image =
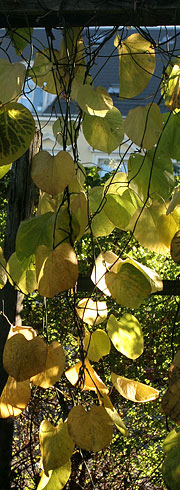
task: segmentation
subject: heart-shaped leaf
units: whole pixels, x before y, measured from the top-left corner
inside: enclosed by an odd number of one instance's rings
[[[67,243],[63,243],[56,247],[53,251],[42,245],[38,249],[36,255],[36,268],[38,285],[38,289],[39,293],[43,296],[50,297],[54,297],[56,294],[74,287],[77,281],[78,275],[78,264],[76,255],[72,247]]]
[[[74,443],[69,434],[67,426],[67,422],[63,423],[61,419],[59,423],[55,428],[48,420],[42,420],[39,431],[40,443],[43,467],[46,475],[48,475],[49,470],[52,470],[64,465],[70,458],[73,452],[74,448]]]
[[[161,133],[162,129],[162,122],[160,110],[158,104],[151,103],[143,107],[139,106],[134,109],[130,110],[125,120],[124,125],[125,132],[130,139],[141,148],[151,149],[157,143]]]
[[[91,275],[91,279],[96,286],[105,294],[108,296],[112,295],[111,294],[107,286],[105,279],[105,275],[109,270],[113,272],[117,272],[122,261],[117,255],[110,251],[107,251],[102,254],[101,255],[100,253],[95,262],[95,264]]]
[[[48,478],[43,471],[37,490],[62,490],[66,484],[70,476],[71,472],[71,461],[69,460],[68,462],[58,468],[54,470],[49,470]]]
[[[110,351],[111,345],[108,336],[104,330],[98,329],[92,333],[86,332],[83,342],[85,351],[87,351],[87,355],[88,359],[94,362],[98,362],[101,358],[102,357],[108,355]]]
[[[13,377],[17,381],[23,381],[28,379],[35,375],[44,370],[47,355],[48,347],[41,337],[36,337],[29,341],[24,337],[24,335],[20,333],[9,338],[6,342],[3,353],[3,364],[5,369],[9,375]]]
[[[35,122],[33,117],[30,111],[23,105],[19,103],[8,103],[0,108],[0,167],[11,163],[18,159],[26,152],[29,147],[34,135],[35,129]]]
[[[33,180],[37,187],[49,194],[54,195],[63,192],[66,186],[71,183],[75,173],[75,167],[74,162],[70,154],[65,151],[61,151],[55,156],[50,155],[47,151],[43,150],[34,156],[32,162],[32,166],[31,175]]]
[[[110,444],[112,438],[113,428],[112,423],[105,410],[103,407],[91,406],[90,412],[86,412],[82,405],[80,405],[72,408],[68,416],[68,428],[70,435],[74,441],[77,446],[88,451],[93,451],[97,452],[106,447]]]

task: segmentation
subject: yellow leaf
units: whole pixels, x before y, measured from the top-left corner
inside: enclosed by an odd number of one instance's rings
[[[139,106],[134,109],[130,110],[125,120],[124,125],[125,132],[131,141],[140,147],[148,150],[152,148],[157,143],[159,138],[162,131],[162,120],[160,110],[158,105],[154,103],[149,103],[145,107]]]
[[[17,381],[23,381],[28,379],[40,372],[44,370],[48,348],[45,342],[40,337],[36,337],[29,341],[25,338],[23,334],[19,333],[9,338],[6,342],[3,353],[3,364],[5,369],[9,375],[13,377]]]
[[[67,426],[67,422],[63,423],[61,419],[59,423],[55,428],[48,420],[43,420],[41,423],[39,433],[43,467],[46,475],[48,475],[49,470],[52,470],[64,465],[70,458],[73,452],[74,448],[74,443],[69,434]]]
[[[84,338],[83,342],[85,351],[87,351],[87,356],[91,361],[98,362],[100,359],[102,357],[109,354],[111,346],[108,336],[105,331],[101,330],[102,329],[98,329],[91,334],[91,333],[87,332]]]
[[[18,382],[12,377],[9,376],[5,386],[0,397],[0,418],[6,418],[12,416],[18,416],[26,407],[30,400],[31,393],[29,380]]]
[[[38,289],[39,293],[43,296],[50,297],[54,297],[56,294],[74,287],[77,281],[78,275],[78,264],[76,255],[72,247],[67,243],[62,243],[53,250],[48,249],[46,246],[42,245],[38,247],[36,255],[36,269],[37,275]]]
[[[55,341],[53,343],[48,346],[48,350],[46,360],[45,366],[44,370],[35,376],[31,377],[31,382],[35,385],[40,386],[45,389],[50,387],[54,385],[61,377],[64,370],[65,364],[65,354],[63,348],[59,342]]]
[[[68,429],[71,436],[77,446],[83,449],[90,451],[98,451],[105,448],[110,444],[112,437],[113,432],[113,428],[112,423],[105,410],[104,407],[97,406],[93,405],[88,413],[86,412],[82,405],[73,407],[68,416]]]
[[[10,63],[7,59],[0,59],[0,100],[1,104],[5,104],[9,102],[15,102],[20,96],[22,92],[22,87],[25,78],[26,68],[24,64],[18,62],[14,63]]]
[[[144,349],[144,342],[142,330],[140,325],[138,321],[134,316],[129,313],[125,313],[118,321],[112,313],[110,316],[107,323],[107,330],[111,340],[116,349],[126,356],[131,359],[135,359],[139,357],[142,353]]]
[[[75,167],[74,162],[70,154],[65,151],[61,151],[55,156],[50,155],[47,151],[43,150],[34,156],[32,162],[32,166],[31,175],[34,182],[38,188],[47,193],[51,195],[56,195],[59,193],[63,192],[66,186],[71,183],[75,173]]]
[[[95,391],[99,390],[108,393],[108,389],[96,372],[92,367],[88,359],[86,357],[84,364],[84,369],[81,361],[80,361],[74,366],[69,369],[69,370],[65,372],[65,374],[67,378],[70,382],[71,384],[76,385],[84,391],[85,390],[91,390]]]
[[[69,460],[68,462],[58,468],[54,470],[50,470],[48,475],[47,477],[43,471],[43,473],[41,477],[41,479],[37,488],[37,490],[62,490],[66,484],[70,476],[71,472],[71,461]]]
[[[155,68],[155,50],[153,46],[152,48],[151,42],[147,40],[142,36],[137,33],[129,36],[125,41],[121,41],[120,35],[117,35],[114,43],[118,50],[119,56],[120,84],[120,94],[119,94],[121,98],[130,98],[134,97],[140,93],[145,89],[149,82],[154,72]]]
[[[76,308],[78,315],[82,320],[90,325],[97,325],[103,322],[107,317],[107,309],[106,302],[94,301],[90,298],[85,298],[81,300],[80,300],[77,307]]]
[[[111,376],[112,382],[115,387],[123,397],[129,400],[131,400],[135,402],[141,402],[143,403],[148,401],[152,401],[158,398],[159,394],[159,391],[151,387],[141,383],[118,375],[114,373],[111,373]]]
[[[127,429],[122,419],[117,411],[114,407],[108,395],[104,393],[101,393],[101,397],[98,392],[98,397],[101,405],[103,402],[103,405],[108,415],[113,423],[114,424],[115,424],[117,428],[124,436],[128,436],[129,434]]]
[[[95,90],[91,85],[79,83],[75,80],[77,87],[76,92],[76,96],[75,98],[83,111],[91,115],[95,115],[99,117],[105,117],[108,111],[113,108],[113,103],[112,99],[106,89],[102,87],[97,87]]]

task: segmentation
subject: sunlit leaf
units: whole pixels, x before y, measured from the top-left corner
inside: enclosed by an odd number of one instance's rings
[[[30,400],[31,393],[29,380],[18,382],[12,377],[9,376],[5,386],[1,394],[0,399],[0,417],[5,418],[14,416],[18,416],[26,407]]]
[[[120,145],[122,141],[124,136],[123,121],[121,114],[117,108],[113,107],[112,109],[108,111],[105,117],[91,116],[89,114],[85,114],[82,127],[84,136],[87,141],[94,149],[102,151],[109,154],[114,150]]]
[[[179,429],[175,428],[168,435],[165,440],[163,444],[163,448],[166,454],[165,460],[164,460],[162,468],[163,477],[166,485],[169,490],[176,490],[179,488],[180,476],[180,436]]]
[[[76,308],[78,315],[82,320],[90,325],[97,325],[101,323],[106,319],[107,315],[107,307],[106,302],[102,301],[94,301],[90,298],[85,298],[81,300],[80,300]]]
[[[121,98],[130,98],[136,96],[144,90],[148,84],[154,72],[155,68],[155,51],[153,46],[152,48],[151,42],[147,40],[142,36],[137,33],[128,37],[125,41],[121,41],[120,35],[117,35],[114,43],[118,50],[119,56],[120,82],[120,94],[119,94]]]
[[[121,417],[113,405],[108,395],[104,393],[101,393],[101,396],[99,393],[98,396],[99,400],[102,405],[103,402],[103,405],[107,413],[114,425],[116,425],[117,429],[125,436],[128,436],[129,434],[127,429]]]
[[[120,394],[125,398],[132,401],[137,402],[143,402],[152,401],[158,398],[159,395],[159,391],[151,387],[141,383],[118,375],[114,373],[111,373],[112,382],[115,387]]]
[[[72,408],[68,416],[68,428],[70,435],[74,441],[77,446],[88,451],[94,451],[96,452],[107,447],[110,443],[112,438],[113,428],[112,423],[105,410],[104,407],[97,406],[93,405],[87,413],[81,404]]]
[[[2,166],[0,168],[0,179],[2,178],[7,174],[11,167],[11,164],[6,165]]]
[[[180,206],[180,186],[176,186],[178,187],[175,187],[172,197],[166,212],[167,216],[169,214],[176,209],[176,207]]]
[[[22,88],[25,78],[26,69],[24,64],[20,63],[11,63],[6,59],[0,59],[0,100],[1,104],[6,104],[10,102],[14,102],[21,96]]]
[[[98,116],[104,118],[109,110],[113,109],[113,102],[111,97],[105,88],[101,87],[97,87],[95,90],[91,85],[85,84],[79,84],[79,89],[76,95],[76,100],[83,111],[83,112],[87,113],[91,115]]]
[[[35,376],[31,377],[31,382],[35,385],[40,386],[45,389],[50,387],[54,385],[61,377],[63,373],[65,365],[65,354],[63,348],[59,342],[55,341],[53,341],[48,347],[48,348],[45,365],[44,370]]]
[[[10,257],[8,262],[7,265],[8,278],[10,283],[15,285],[16,286],[25,294],[31,293],[35,290],[37,289],[36,273],[34,261],[36,260],[31,257],[26,259],[26,257],[23,261],[19,261],[17,257],[16,252],[14,252]]]
[[[23,334],[19,333],[16,335],[14,335],[7,340],[4,348],[3,355],[3,364],[5,369],[9,375],[13,377],[17,381],[23,381],[28,379],[40,372],[43,371],[45,366],[48,348],[45,342],[40,337],[36,337],[28,341]]]
[[[104,392],[104,393],[108,393],[108,389],[96,372],[92,367],[88,359],[86,358],[84,362],[84,366],[83,366],[81,361],[80,361],[64,373],[71,384],[75,385],[83,390],[91,390],[95,391],[100,390]]]
[[[107,323],[107,330],[110,338],[112,342],[116,349],[126,356],[131,359],[135,359],[139,357],[143,353],[144,347],[144,342],[142,330],[140,325],[138,321],[134,316],[129,313],[125,313],[118,321],[112,313],[110,316]]]
[[[138,154],[132,154],[128,162],[128,176],[130,181],[130,185],[143,201],[149,196],[154,199],[159,199],[160,197],[162,203],[162,198],[168,199],[175,185],[175,181],[173,171],[173,166],[171,160],[166,157],[162,154],[160,154],[153,149],[147,152],[145,156]]]
[[[74,162],[70,154],[65,151],[61,151],[54,156],[50,155],[47,151],[43,150],[34,156],[32,162],[32,166],[31,175],[33,180],[37,187],[49,194],[54,195],[64,191],[65,187],[70,184],[75,172],[75,167]]]
[[[19,103],[9,103],[5,105],[0,108],[0,167],[11,163],[20,158],[26,151],[29,147],[34,135],[35,129],[35,122],[33,117],[30,111],[23,105]]]
[[[134,143],[142,148],[151,149],[157,142],[160,136],[162,129],[162,122],[160,110],[158,105],[154,103],[150,103],[143,107],[141,106],[135,108],[129,111],[124,123],[124,129],[126,134],[130,139]]]
[[[8,336],[8,339],[14,335],[21,333],[27,340],[31,340],[35,337],[37,336],[37,332],[33,328],[29,326],[19,325],[11,325]]]
[[[90,361],[97,362],[101,359],[101,357],[108,355],[110,351],[111,346],[110,343],[108,336],[105,331],[101,330],[102,329],[98,329],[91,334],[87,331],[83,341],[85,351],[87,351],[87,356]]]
[[[39,246],[36,255],[36,269],[37,275],[38,289],[39,293],[43,296],[49,297],[53,297],[57,294],[63,291],[70,289],[74,287],[77,281],[78,275],[78,264],[76,255],[72,247],[67,243],[62,243],[53,250],[48,249],[47,247],[43,245]]]
[[[62,490],[66,484],[70,476],[71,472],[71,461],[68,461],[68,462],[58,468],[54,470],[50,470],[47,478],[44,472],[41,477],[41,479],[37,488],[37,490]]]
[[[95,263],[91,276],[91,279],[96,286],[105,294],[108,296],[112,295],[111,294],[106,284],[105,277],[106,272],[111,271],[116,273],[117,272],[122,261],[117,255],[110,251],[106,251],[105,253],[99,255],[96,260]]]
[[[161,86],[161,92],[164,98],[165,105],[172,111],[180,108],[180,62],[179,58],[175,58],[172,63],[173,64],[169,63],[163,75],[163,78]]]
[[[43,467],[46,475],[48,476],[49,470],[57,469],[58,467],[62,466],[69,461],[74,449],[74,443],[69,434],[67,426],[67,422],[63,423],[61,419],[56,428],[47,420],[42,420],[39,431],[40,443]]]
[[[49,93],[56,94],[61,98],[64,89],[66,80],[61,80],[64,75],[64,70],[62,66],[61,54],[54,48],[53,53],[54,60],[52,60],[49,49],[47,48],[40,52],[36,52],[34,64],[31,70],[29,70],[29,75],[38,86]],[[56,60],[55,62],[52,61]]]
[[[179,217],[176,210],[167,216],[166,212],[169,204],[162,204],[156,201],[154,201],[151,206],[143,209],[143,213],[140,209],[137,210],[130,223],[130,229],[134,231],[134,235],[137,240],[143,246],[157,253],[166,254],[169,250],[172,238],[179,229]],[[143,231],[146,230],[146,233]]]
[[[101,203],[103,202],[103,190],[102,186],[98,186],[90,189],[89,194],[88,193],[90,211],[94,214],[91,224],[92,231],[94,236],[98,237],[99,236],[106,236],[110,234],[113,230],[114,229],[114,225],[110,220],[106,214],[105,215],[104,209],[105,199],[102,207]]]

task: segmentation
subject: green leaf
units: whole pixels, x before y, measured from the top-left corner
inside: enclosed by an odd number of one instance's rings
[[[91,224],[92,231],[94,236],[98,237],[99,236],[107,236],[112,232],[114,228],[114,224],[111,221],[106,214],[104,210],[104,204],[102,207],[103,197],[103,187],[101,186],[97,186],[99,187],[95,187],[91,188],[88,194],[90,211],[93,213],[98,213],[93,216],[93,218]],[[104,199],[104,203],[105,205],[105,201]]]
[[[62,66],[62,62],[60,53],[54,48],[53,54],[58,64],[58,70],[56,64],[51,61],[51,57],[50,52],[48,48],[47,48],[40,52],[37,52],[35,58],[33,68],[29,71],[29,75],[38,86],[49,93],[56,94],[61,98],[64,87],[64,84],[61,78],[64,76],[64,69]]]
[[[117,320],[115,316],[112,313],[110,316],[107,323],[107,330],[111,340],[116,349],[127,357],[131,359],[135,359],[139,357],[143,353],[144,347],[144,342],[142,330],[140,325],[138,321],[134,316],[129,313],[127,313],[122,316],[120,320]]]
[[[68,431],[67,422],[63,423],[62,419],[55,428],[48,420],[42,420],[39,431],[40,443],[42,458],[43,467],[46,475],[48,475],[49,470],[57,469],[62,466],[68,462],[73,452],[75,446],[73,441],[70,436]]]
[[[16,240],[16,249],[17,259],[21,261],[29,257],[35,253],[38,246],[42,244],[47,244],[46,231],[46,227],[48,228],[53,213],[45,213],[45,214],[31,218],[27,220],[22,221],[18,229]],[[49,239],[51,240],[51,236]]]
[[[84,348],[86,352],[87,350],[87,355],[88,359],[94,362],[98,362],[101,358],[102,357],[108,355],[110,351],[111,345],[108,336],[105,331],[101,330],[102,329],[98,329],[91,334],[91,333],[87,332],[84,338]]]
[[[117,194],[112,194],[109,192],[106,197],[106,203],[104,207],[104,211],[107,216],[112,221],[113,225],[123,230],[126,230],[129,224],[131,218],[134,214],[138,207],[139,201],[133,191],[129,189],[123,191],[121,196]]]
[[[143,107],[139,106],[134,109],[130,110],[125,120],[124,125],[124,129],[126,134],[130,139],[132,141],[140,147],[142,148],[151,149],[157,143],[161,133],[162,129],[162,121],[159,107],[156,103],[151,103]]]
[[[68,462],[58,468],[54,470],[49,471],[49,476],[47,477],[43,472],[41,479],[37,488],[37,490],[62,490],[66,484],[70,476],[71,472],[71,463],[69,460]]]
[[[33,292],[33,291],[37,289],[36,275],[35,264],[34,266],[35,258],[30,256],[31,257],[26,258],[22,261],[19,261],[17,257],[16,252],[14,252],[10,257],[8,262],[7,265],[7,271],[10,276],[8,276],[9,282],[12,284],[16,283],[15,284],[24,294],[28,294]]]
[[[33,32],[33,28],[27,27],[23,28],[19,28],[14,30],[14,29],[10,31],[8,30],[7,34],[11,39],[15,48],[17,54],[20,55],[21,55],[24,49],[31,41],[32,36]]]
[[[35,122],[31,113],[26,107],[19,103],[10,103],[5,105],[0,108],[0,167],[11,163],[20,158],[26,151],[29,147],[34,135],[35,129]]]
[[[154,199],[164,199],[168,199],[171,194],[173,189],[175,185],[175,181],[173,173],[173,166],[171,160],[161,154],[154,149],[146,152],[145,156],[138,154],[134,154],[129,158],[128,165],[128,176],[130,181],[130,185],[132,189],[136,192],[143,201],[149,196]]]
[[[20,96],[22,92],[22,88],[25,78],[26,69],[24,64],[16,62],[17,63],[11,63],[5,59],[0,59],[0,102],[3,104],[11,102],[15,102]]]
[[[166,114],[162,114],[163,129],[161,137],[158,145],[158,149],[160,153],[165,155],[166,157],[176,159],[174,160],[179,160],[180,158],[180,147],[179,143],[180,137],[180,113],[174,114],[164,113]]]
[[[154,72],[155,68],[155,51],[150,42],[143,37],[139,34],[133,34],[124,41],[120,41],[122,40],[118,34],[114,43],[118,50],[119,56],[120,84],[120,98],[131,98],[139,94],[145,89],[149,82]]]
[[[111,272],[107,272],[105,276],[105,281],[110,292],[113,298],[119,303],[123,306],[131,308],[137,308],[141,305],[144,300],[151,292],[151,286],[148,280],[145,276],[137,267],[125,261],[120,265],[120,269],[118,273]]]
[[[150,207],[147,207],[142,210],[138,209],[132,219],[129,228],[134,231],[134,236],[141,245],[157,253],[165,254],[169,251],[171,242],[172,239],[179,228],[179,218],[178,214],[176,210],[168,215],[166,213],[168,208],[168,204],[162,204],[156,201],[154,201]],[[146,230],[146,233],[143,231]]]
[[[180,436],[179,429],[176,428],[169,433],[164,442],[163,447],[164,451],[167,453],[162,467],[163,477],[166,485],[169,490],[177,490],[180,486]]]
[[[109,154],[118,147],[121,143],[123,139],[124,135],[123,124],[123,120],[121,114],[117,108],[113,107],[110,111],[107,112],[105,118],[94,116],[90,116],[89,114],[85,114],[82,126],[83,132],[85,137],[87,141],[93,148],[104,152]]]

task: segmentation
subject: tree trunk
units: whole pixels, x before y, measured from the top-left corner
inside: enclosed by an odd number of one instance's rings
[[[35,188],[31,178],[31,162],[32,156],[40,149],[41,138],[39,133],[36,133],[32,144],[29,150],[18,160],[13,164],[10,176],[9,195],[7,213],[7,221],[4,245],[4,256],[7,261],[10,256],[15,250],[16,235],[20,222],[30,216],[32,212],[34,202]],[[10,328],[10,324],[21,324],[21,314],[23,295],[7,282],[6,286],[0,291],[0,311],[5,313],[0,315],[0,393],[2,392],[8,376],[3,367],[2,360],[2,356],[4,345]],[[10,474],[11,452],[13,429],[13,419],[9,418],[7,419],[0,419],[0,490],[8,490],[10,487]]]

